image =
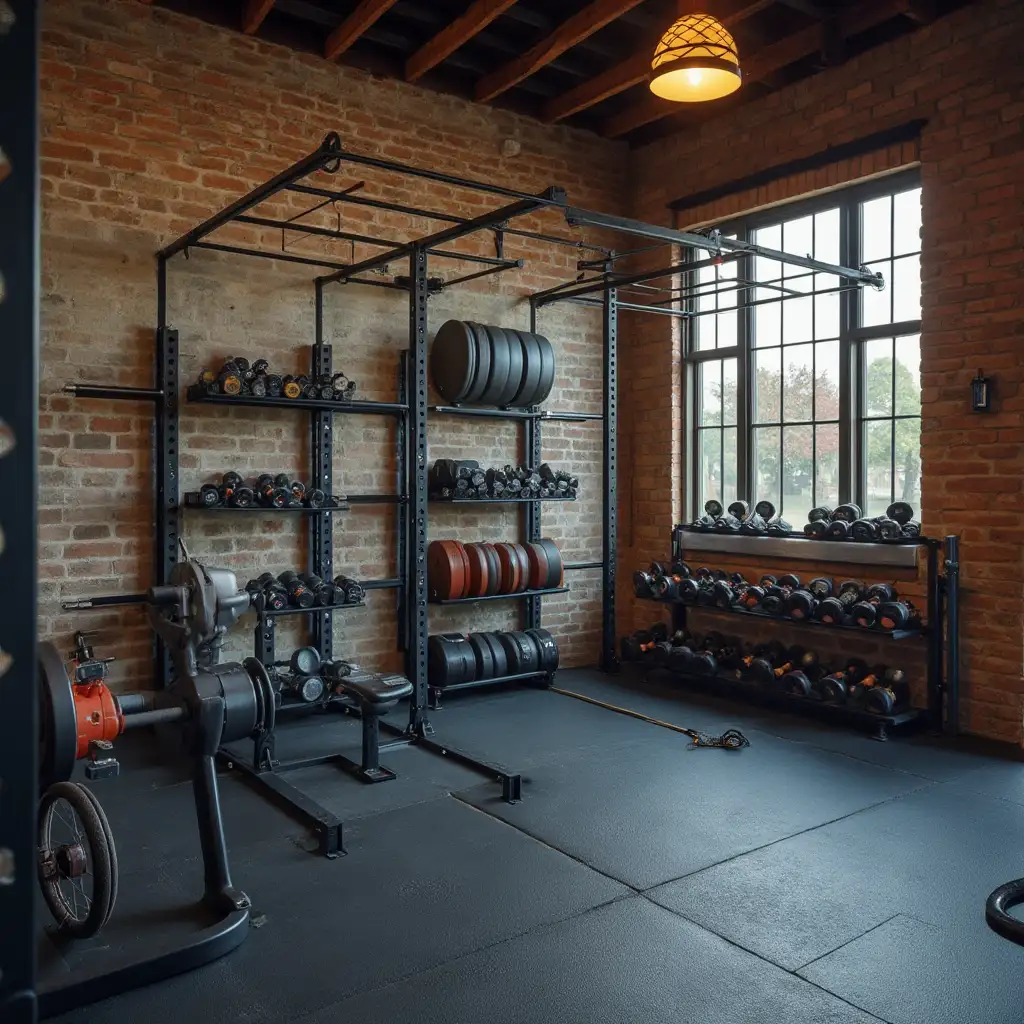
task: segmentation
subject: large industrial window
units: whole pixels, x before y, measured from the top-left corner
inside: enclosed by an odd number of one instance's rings
[[[771,500],[790,523],[799,528],[814,505],[856,501],[868,515],[881,514],[893,500],[906,500],[920,508],[920,259],[921,191],[914,171],[751,216],[722,226],[723,235],[834,264],[868,266],[885,274],[886,290],[855,288],[835,277],[748,254],[698,268],[685,281],[684,305],[692,314],[687,323],[686,367],[692,397],[691,493],[694,513],[709,499]],[[708,254],[697,250],[692,259],[708,264]]]

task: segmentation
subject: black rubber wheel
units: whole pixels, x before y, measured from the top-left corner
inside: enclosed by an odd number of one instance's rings
[[[531,405],[540,405],[548,398],[554,383],[556,368],[554,352],[551,343],[546,337],[539,335],[534,335],[539,346],[541,371],[537,389],[532,399]]]
[[[111,827],[100,802],[93,792],[83,784],[78,784],[81,790],[91,802],[103,827],[107,839],[110,862],[111,889],[108,903],[107,918],[103,921],[104,926],[109,919],[115,906],[118,893],[119,877],[119,869],[115,843]]]
[[[1018,879],[1004,884],[992,892],[986,902],[985,915],[988,926],[999,935],[1019,945],[1024,945],[1024,921],[1010,914],[1010,910],[1024,902],[1024,879]]]
[[[39,880],[45,902],[56,920],[58,932],[78,938],[94,936],[108,919],[116,896],[116,859],[109,826],[93,796],[77,783],[57,782],[45,792],[40,802],[37,837],[39,854],[38,863]]]
[[[54,783],[68,781],[73,771],[77,753],[78,727],[72,687],[63,659],[53,642],[43,641],[38,646],[38,661],[40,716],[40,791],[44,792]]]
[[[476,367],[476,340],[468,324],[461,321],[449,320],[442,325],[434,339],[430,354],[430,373],[436,389],[447,402],[457,404],[464,401],[473,384]]]
[[[490,363],[487,381],[479,403],[486,406],[495,406],[508,387],[510,367],[509,340],[504,333],[481,325],[477,325],[489,343]]]
[[[508,376],[505,387],[494,399],[494,404],[500,407],[507,407],[520,387],[522,377],[524,353],[522,344],[515,332],[508,332],[499,327],[488,326],[484,329],[490,334],[505,338],[508,350]]]
[[[517,407],[529,407],[535,404],[534,398],[537,393],[541,375],[541,350],[535,334],[510,330],[505,333],[518,339],[523,351],[523,367],[519,387],[510,401],[511,405]]]
[[[475,404],[479,403],[489,384],[491,361],[491,348],[490,341],[482,326],[472,322],[467,323],[474,338],[475,366],[473,378],[468,392],[463,400],[465,404]]]

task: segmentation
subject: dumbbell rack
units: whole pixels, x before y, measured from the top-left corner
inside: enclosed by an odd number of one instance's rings
[[[844,541],[854,548],[891,547],[893,543],[926,548],[927,555],[927,622],[921,629],[880,631],[843,623],[831,624],[813,620],[796,620],[735,607],[729,609],[687,604],[677,599],[666,601],[653,600],[670,606],[673,630],[687,629],[688,609],[729,617],[738,615],[793,627],[845,631],[893,641],[924,639],[927,643],[927,705],[926,709],[912,708],[889,715],[878,715],[850,706],[826,704],[816,700],[776,694],[755,683],[730,676],[710,676],[673,672],[673,677],[694,688],[812,715],[825,720],[843,723],[868,730],[879,740],[888,739],[888,730],[926,721],[935,730],[956,734],[958,727],[959,675],[958,631],[959,615],[959,589],[958,538],[951,536],[942,541],[934,538],[922,537],[878,545]],[[672,560],[684,560],[685,538],[689,528],[676,526],[672,535]],[[944,574],[939,573],[939,556],[945,547]],[[813,545],[822,542],[808,541],[801,535],[795,543]],[[751,553],[756,553],[757,538],[752,538]]]

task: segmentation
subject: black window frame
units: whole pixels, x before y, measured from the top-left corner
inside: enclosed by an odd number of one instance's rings
[[[724,448],[724,427],[700,427],[697,422],[700,408],[700,368],[703,363],[736,358],[737,494],[716,495],[727,504],[735,499],[755,502],[756,468],[753,463],[753,389],[751,385],[753,361],[754,286],[737,288],[737,343],[734,347],[697,350],[691,320],[683,321],[683,355],[681,363],[685,401],[684,455],[689,469],[683,473],[683,507],[690,520],[700,514],[701,472],[697,440],[698,430],[721,429]],[[897,416],[894,404],[891,416],[866,417],[862,401],[866,377],[866,341],[920,335],[921,319],[864,327],[862,323],[862,287],[840,290],[839,367],[839,500],[867,507],[865,422],[875,419],[894,421],[892,449],[895,460],[895,420],[921,416]],[[921,168],[911,168],[816,195],[773,206],[714,225],[723,235],[751,241],[756,230],[839,207],[840,221],[840,264],[850,267],[860,266],[861,236],[860,203],[921,187]],[[754,256],[739,256],[738,277],[745,281],[754,280]],[[708,253],[695,249],[684,255],[684,259],[706,260]],[[681,309],[695,311],[696,301],[691,295],[680,302]],[[695,286],[696,275],[681,278],[684,293]],[[894,287],[887,275],[886,291]],[[780,468],[780,498],[783,488]]]

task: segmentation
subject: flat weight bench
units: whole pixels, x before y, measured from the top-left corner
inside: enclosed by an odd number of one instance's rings
[[[346,770],[365,783],[376,783],[391,780],[397,777],[393,771],[379,764],[379,718],[395,707],[398,701],[410,695],[414,685],[404,676],[362,672],[349,675],[339,679],[333,683],[335,692],[352,698],[358,705],[362,722],[362,763],[358,764],[339,754],[338,760]]]

